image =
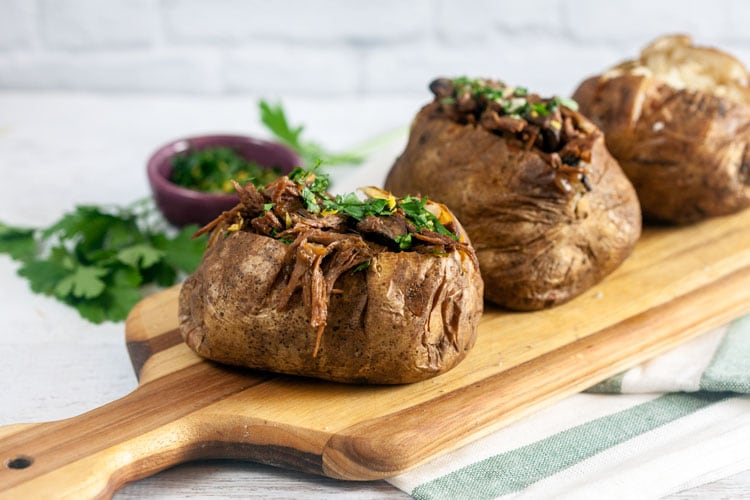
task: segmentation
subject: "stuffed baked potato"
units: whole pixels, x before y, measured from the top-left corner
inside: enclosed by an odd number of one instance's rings
[[[179,299],[179,327],[187,345],[201,356],[223,363],[343,382],[389,384],[413,382],[444,373],[462,360],[473,345],[483,307],[482,296],[483,285],[473,249],[461,225],[444,205],[413,197],[397,198],[377,188],[368,188],[365,201],[352,194],[334,197],[326,192],[327,178],[299,169],[258,191],[252,184],[238,188],[241,202],[202,230],[211,233],[208,249],[197,271],[184,282]]]
[[[732,56],[714,49],[694,46],[688,36],[669,36],[658,39],[645,48],[637,59],[627,61],[583,82],[573,95],[581,111],[605,131],[607,145],[636,188],[644,215],[649,220],[683,224],[738,211],[750,206],[750,94],[748,74],[744,66]]]
[[[436,99],[419,111],[412,125],[408,144],[389,172],[384,186],[397,194],[423,193],[451,207],[466,229],[476,250],[484,282],[486,298],[500,305],[516,310],[534,310],[562,303],[581,293],[618,267],[630,253],[640,234],[641,220],[638,202],[633,188],[605,147],[602,133],[589,121],[571,108],[575,104],[560,98],[543,99],[520,88],[513,88],[496,81],[459,78],[453,80],[441,78],[430,84]]]

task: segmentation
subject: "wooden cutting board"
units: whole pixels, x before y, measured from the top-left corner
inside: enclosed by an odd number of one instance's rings
[[[649,228],[628,261],[610,277],[572,302],[550,310],[531,313],[506,312],[489,307],[482,319],[477,344],[463,363],[445,375],[416,384],[400,386],[355,386],[228,368],[202,360],[181,343],[176,317],[178,287],[142,300],[126,322],[127,345],[140,385],[132,394],[81,416],[51,423],[0,427],[0,498],[106,497],[123,484],[155,473],[177,463],[200,458],[242,458],[338,478],[367,480],[391,476],[478,438],[559,399],[579,391],[750,310],[750,211],[735,215],[680,229]]]

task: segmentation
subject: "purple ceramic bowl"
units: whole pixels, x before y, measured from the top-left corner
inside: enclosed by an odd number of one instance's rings
[[[287,174],[302,163],[299,156],[291,149],[283,145],[246,136],[232,135],[208,135],[179,139],[166,144],[153,153],[147,162],[147,174],[156,205],[169,222],[179,227],[191,224],[205,225],[224,211],[230,209],[239,202],[235,194],[213,194],[189,189],[176,185],[169,180],[172,170],[172,163],[175,156],[190,149],[197,150],[221,146],[231,148],[248,161],[253,161],[263,166],[269,167],[278,166],[283,174]]]

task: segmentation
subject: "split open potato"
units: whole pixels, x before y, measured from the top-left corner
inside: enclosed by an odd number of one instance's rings
[[[739,211],[750,206],[750,92],[747,70],[737,59],[719,50],[693,45],[689,37],[677,35],[659,38],[642,50],[638,58],[624,62],[599,75],[585,80],[573,94],[582,112],[605,132],[607,146],[633,183],[638,194],[644,215],[648,220],[682,224]]]

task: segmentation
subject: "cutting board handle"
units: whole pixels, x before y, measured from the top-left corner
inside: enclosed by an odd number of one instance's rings
[[[79,416],[55,422],[13,425],[0,428],[0,498],[108,498],[123,484],[149,475],[183,461],[180,452],[190,440],[189,418],[169,423],[170,408],[165,406],[142,408],[141,388],[114,402]],[[161,420],[166,424],[144,433],[137,424],[145,424],[146,428]],[[138,407],[147,414],[148,422],[144,422],[143,415],[136,417]]]
[[[214,402],[257,383],[258,379],[222,369],[207,363],[199,363],[140,386],[125,397],[76,417],[53,422],[34,424],[16,424],[0,428],[0,499],[39,498],[108,498],[125,483],[145,477],[179,463],[200,458],[212,458],[217,448],[205,445],[216,441],[217,429],[208,413],[200,411]],[[223,373],[217,378],[216,370]]]

